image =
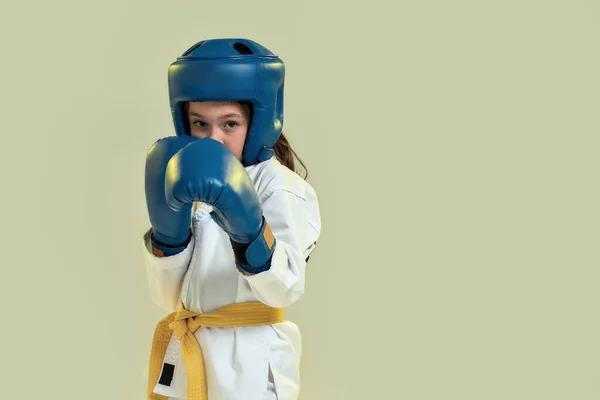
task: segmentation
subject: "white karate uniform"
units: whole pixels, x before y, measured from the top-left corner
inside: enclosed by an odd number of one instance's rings
[[[145,242],[150,230],[144,235],[144,256],[151,298],[160,307],[168,313],[176,311],[181,301],[187,310],[200,313],[208,313],[228,304],[259,301],[273,307],[286,307],[298,300],[304,291],[306,262],[320,235],[321,222],[317,198],[312,186],[273,158],[246,168],[257,192],[264,216],[276,240],[276,245],[270,270],[251,276],[245,276],[237,270],[229,237],[210,217],[211,206],[202,203],[193,213],[193,237],[186,249],[178,254],[162,258],[154,256],[146,247]],[[297,400],[300,384],[299,367],[301,352],[301,335],[298,327],[289,321],[278,324],[254,327],[216,328],[201,327],[194,334],[204,353],[209,400]],[[172,336],[164,361],[174,365],[171,384],[157,384],[154,391],[173,399],[186,400],[186,373],[177,338]]]

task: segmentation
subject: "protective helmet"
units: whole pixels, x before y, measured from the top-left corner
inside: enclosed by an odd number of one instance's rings
[[[246,101],[252,104],[252,118],[242,156],[242,164],[248,165],[267,160],[273,156],[273,147],[281,133],[283,122],[283,100],[285,73],[285,67],[282,60],[260,44],[248,39],[225,38],[200,41],[185,52],[170,65],[168,72],[168,83],[171,111],[177,135],[190,135],[189,126],[183,107],[184,102],[219,101]]]

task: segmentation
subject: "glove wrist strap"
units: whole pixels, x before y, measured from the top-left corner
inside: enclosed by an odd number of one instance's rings
[[[149,250],[153,254],[158,257],[165,257],[175,255],[180,253],[187,248],[192,236],[191,229],[189,235],[185,242],[181,244],[173,245],[167,245],[156,240],[154,236],[154,232],[151,232],[147,245]]]
[[[271,266],[271,261],[276,245],[276,241],[269,226],[263,216],[262,221],[262,226],[259,234],[256,239],[250,243],[239,243],[232,240],[231,241],[236,260],[237,265],[241,273],[248,275],[252,275],[269,270]]]

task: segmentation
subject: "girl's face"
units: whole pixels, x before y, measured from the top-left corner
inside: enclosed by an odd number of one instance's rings
[[[240,160],[242,159],[242,154],[249,126],[249,118],[243,106],[237,103],[219,102],[188,102],[188,117],[191,136],[202,138],[211,138],[220,142],[224,145]]]

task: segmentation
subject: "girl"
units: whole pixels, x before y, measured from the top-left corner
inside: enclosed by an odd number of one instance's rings
[[[294,153],[282,133],[284,66],[281,60],[256,42],[243,39],[215,39],[197,43],[169,68],[169,92],[176,135],[159,140],[149,150],[146,162],[146,197],[151,226],[144,236],[144,254],[151,297],[155,303],[169,313],[156,327],[151,355],[148,388],[148,399],[264,400],[296,400],[299,392],[300,376],[301,337],[297,325],[283,319],[283,308],[297,301],[304,292],[305,266],[320,234],[321,224],[317,198],[311,186],[295,172]]]

